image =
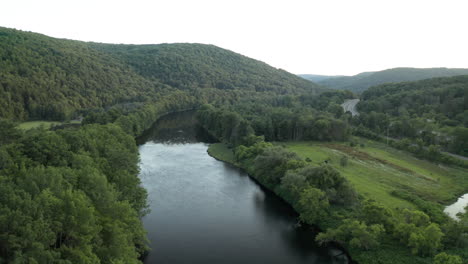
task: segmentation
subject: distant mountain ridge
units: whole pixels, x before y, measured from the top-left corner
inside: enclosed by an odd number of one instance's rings
[[[403,68],[396,68],[373,72],[365,72],[352,76],[324,78],[316,81],[317,83],[332,89],[347,90],[359,93],[365,91],[370,87],[386,83],[390,83],[411,81],[415,81],[439,77],[450,77],[460,75],[468,75],[468,69],[460,68]],[[303,74],[299,76],[305,78]]]
[[[308,74],[298,74],[298,76],[299,76],[310,81],[315,82],[319,82],[328,79],[343,77],[347,77],[343,75],[326,75]]]

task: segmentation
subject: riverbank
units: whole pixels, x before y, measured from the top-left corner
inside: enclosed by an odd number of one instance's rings
[[[249,172],[248,168],[244,167],[236,161],[232,149],[228,147],[225,143],[215,143],[210,145],[207,151],[209,155],[217,160],[224,162],[241,169],[246,171],[250,178],[264,188],[265,188],[283,200],[290,205],[292,209],[296,211],[299,214],[294,206],[284,199],[281,195],[267,187],[266,185],[259,181],[259,179],[252,174],[252,171]],[[346,248],[338,243],[330,243],[331,249],[329,249],[329,253],[331,256],[335,256],[335,260],[340,261],[344,261],[344,263],[353,263],[357,264],[348,252]],[[315,226],[310,226],[310,228],[314,230],[315,234],[322,231],[319,227]]]
[[[344,248],[348,253],[351,259],[352,256],[353,261],[363,264],[372,263],[400,263],[412,263],[427,264],[432,263],[432,257],[422,257],[413,255],[407,248],[397,241],[389,238],[386,238],[381,241],[381,245],[377,248],[373,250],[360,250],[353,248]],[[263,186],[266,186],[257,180],[250,170],[250,173],[247,168],[243,168],[242,165],[236,162],[232,150],[226,144],[220,143],[212,144],[208,150],[209,155],[219,160],[221,160],[230,164],[247,170],[253,179]],[[451,253],[457,254],[456,253],[460,254],[460,252],[455,251]],[[281,193],[274,192],[279,196],[281,197]]]

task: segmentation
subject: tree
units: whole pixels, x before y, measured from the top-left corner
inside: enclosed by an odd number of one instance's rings
[[[325,193],[321,190],[314,188],[310,187],[302,191],[298,204],[300,215],[300,219],[305,222],[309,224],[317,224],[327,216],[328,212],[329,203]]]
[[[432,222],[430,225],[424,228],[420,228],[411,233],[410,238],[409,236],[408,246],[410,246],[413,254],[418,254],[424,256],[430,255],[434,253],[438,249],[441,247],[441,241],[443,234],[438,225]]]
[[[454,255],[450,255],[444,252],[437,254],[434,258],[434,264],[462,264],[462,259],[458,256]]]
[[[369,250],[378,246],[379,244],[380,236],[384,231],[383,225],[375,225],[367,226],[364,222],[360,222],[356,220],[347,219],[336,229],[328,229],[325,233],[321,233],[316,237],[316,241],[321,244],[327,243],[331,241],[335,241],[349,245],[350,247],[362,249]]]
[[[328,165],[323,165],[319,167],[314,167],[309,165],[302,168],[297,172],[306,177],[307,181],[310,185],[323,191],[326,193],[329,200],[332,203],[344,205],[354,205],[357,201],[357,194],[353,187],[349,183],[337,170],[332,167]]]
[[[388,208],[383,205],[376,202],[372,200],[367,200],[364,204],[362,211],[362,219],[368,224],[382,224],[387,232],[393,230],[394,222],[394,217],[392,211]]]
[[[344,157],[343,155],[340,159],[340,164],[342,167],[346,167],[348,163],[348,157],[344,155]]]
[[[305,177],[302,175],[298,173],[292,171],[288,171],[285,176],[281,179],[281,184],[279,187],[279,191],[282,195],[288,201],[292,204],[294,204],[298,201],[301,196],[302,191],[308,187],[309,187]]]
[[[13,122],[8,120],[0,119],[0,145],[8,144],[13,142],[21,137],[21,131],[16,128],[16,124]]]
[[[264,150],[263,153],[256,157],[254,161],[254,170],[256,175],[268,186],[273,188],[281,183],[281,178],[285,175],[286,171],[299,168],[304,166],[305,162],[300,159],[296,153],[288,151],[280,147],[271,147]]]

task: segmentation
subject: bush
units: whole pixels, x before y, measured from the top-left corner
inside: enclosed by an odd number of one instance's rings
[[[342,167],[346,167],[348,164],[348,157],[346,156],[342,156],[340,159],[340,164]]]

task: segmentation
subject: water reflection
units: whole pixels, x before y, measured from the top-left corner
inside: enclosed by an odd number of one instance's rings
[[[150,141],[158,143],[171,144],[185,144],[201,142],[210,143],[216,142],[216,140],[204,131],[201,127],[197,125],[196,119],[193,111],[186,111],[164,116],[157,121],[153,126],[137,139],[137,143],[140,145]]]

